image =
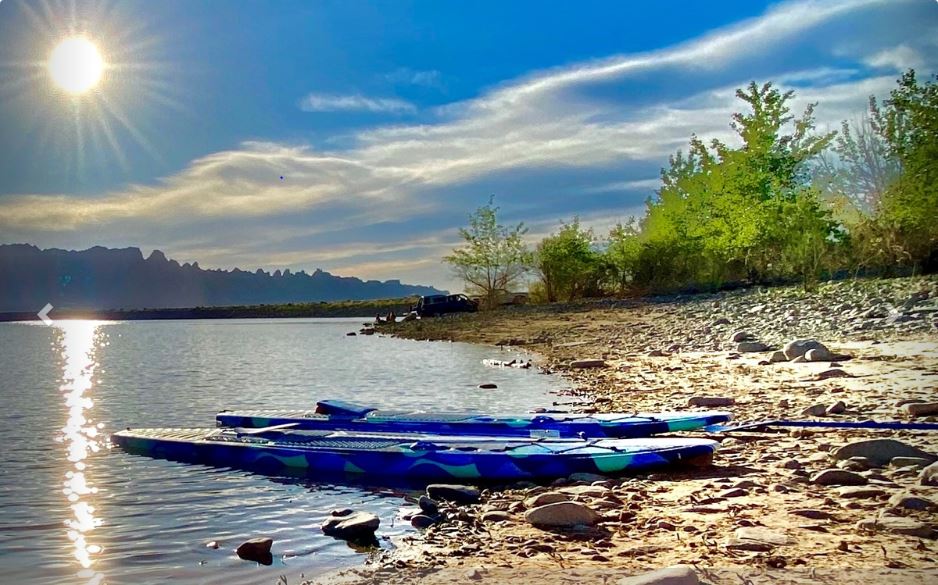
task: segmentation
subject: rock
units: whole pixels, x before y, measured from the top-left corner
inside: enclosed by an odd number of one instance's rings
[[[938,461],[929,465],[922,470],[919,476],[919,481],[922,486],[938,486]]]
[[[483,522],[487,522],[496,523],[508,521],[511,519],[511,515],[507,512],[494,510],[484,513],[481,518]]]
[[[429,515],[423,514],[416,514],[411,519],[411,524],[414,528],[419,529],[425,529],[431,526],[437,522],[437,519]]]
[[[742,497],[748,495],[748,493],[745,489],[739,488],[732,488],[719,493],[716,497],[723,498],[731,498]]]
[[[736,350],[741,353],[762,352],[769,350],[769,346],[761,342],[749,341],[746,341],[738,343]]]
[[[438,501],[442,500],[453,502],[459,504],[474,504],[478,502],[480,498],[480,493],[478,488],[469,486],[445,484],[431,484],[426,487],[426,492],[429,497]]]
[[[346,540],[357,541],[367,541],[374,540],[374,533],[380,525],[380,519],[376,515],[366,512],[355,512],[345,516],[331,516],[322,523],[321,530],[327,535]]]
[[[795,509],[790,511],[791,514],[815,520],[834,519],[834,515],[826,511],[814,509]]]
[[[605,481],[609,480],[609,477],[603,475],[585,472],[572,473],[567,479],[572,482],[585,482],[590,483],[598,481]]]
[[[904,405],[901,409],[904,414],[911,417],[927,416],[938,415],[938,402],[930,402],[928,403],[912,403]]]
[[[422,512],[430,516],[434,516],[438,514],[439,510],[438,503],[432,499],[425,495],[421,495],[418,501],[418,505]]]
[[[355,512],[350,508],[342,508],[340,509],[333,509],[330,513],[331,516],[349,516]]]
[[[574,502],[559,502],[537,507],[530,510],[525,514],[525,518],[531,525],[542,527],[571,527],[580,525],[591,526],[599,520],[599,515],[587,506]]]
[[[736,530],[734,537],[727,542],[727,549],[757,552],[763,552],[768,551],[775,547],[789,545],[794,542],[787,535],[762,527],[743,527]]]
[[[863,476],[853,472],[841,469],[832,469],[822,470],[811,478],[811,482],[818,485],[835,486],[851,486],[866,485],[869,481]]]
[[[868,487],[842,487],[837,490],[839,497],[847,499],[870,499],[883,497],[887,494],[882,488]]]
[[[730,341],[738,343],[743,341],[755,339],[755,336],[750,333],[746,331],[741,330],[733,333],[730,337]]]
[[[802,416],[809,416],[813,417],[824,416],[827,411],[827,406],[823,404],[818,403],[804,409],[801,413]]]
[[[730,324],[730,320],[724,317],[723,318],[719,318],[713,321],[710,325],[710,327],[716,327]]]
[[[849,443],[834,451],[833,457],[838,460],[848,459],[852,457],[866,457],[879,466],[884,466],[895,457],[911,457],[927,459],[934,462],[938,458],[920,449],[894,439],[870,439]]]
[[[354,332],[348,332],[347,331],[346,336],[355,336],[358,335]]]
[[[920,511],[932,510],[938,507],[935,503],[928,499],[909,494],[897,493],[890,498],[889,503],[893,508],[897,508]]]
[[[834,358],[833,354],[826,349],[815,348],[807,351],[804,355],[805,360],[811,362],[818,362],[829,361]]]
[[[464,575],[466,579],[471,580],[478,580],[482,579],[483,575],[482,571],[476,568],[470,568]]]
[[[217,550],[220,546],[218,542],[216,541],[210,541],[205,544],[205,548],[209,548]]]
[[[841,468],[853,471],[865,471],[877,467],[875,463],[867,458],[863,457],[852,457],[848,459],[840,462],[838,464]]]
[[[933,539],[937,536],[935,530],[927,524],[910,518],[889,516],[881,516],[877,518],[870,518],[862,520],[857,523],[857,529],[864,531],[884,532],[921,538]]]
[[[493,383],[482,383],[484,384],[479,384],[478,387],[480,389],[497,389],[497,385]]]
[[[707,396],[693,396],[688,401],[688,406],[697,407],[721,407],[730,406],[735,404],[735,399],[731,397]]]
[[[524,504],[526,508],[530,509],[554,503],[569,501],[571,499],[569,495],[556,491],[554,492],[546,492],[531,497],[524,500]]]
[[[784,346],[783,351],[788,360],[793,360],[800,357],[805,357],[808,352],[812,350],[820,350],[816,355],[818,357],[826,355],[826,359],[820,359],[816,361],[827,361],[833,356],[826,346],[820,342],[814,339],[800,339],[791,341]]]
[[[700,581],[697,575],[692,567],[684,565],[676,565],[647,573],[624,578],[618,581],[618,585],[699,585]]]
[[[817,374],[816,379],[818,380],[822,380],[834,378],[850,378],[854,377],[853,375],[848,373],[844,370],[840,368],[831,368],[821,372]]]
[[[776,351],[772,353],[772,354],[769,360],[771,364],[772,363],[778,363],[788,361],[786,356],[783,351]]]
[[[244,542],[237,547],[236,552],[239,558],[256,562],[261,564],[268,565],[272,564],[272,560],[271,549],[273,541],[271,538],[255,538]]]
[[[930,460],[916,457],[895,457],[890,461],[889,465],[897,468],[913,466],[921,469],[927,467],[931,462]]]
[[[801,462],[793,458],[789,458],[782,462],[780,466],[785,469],[793,470],[796,469],[800,469],[804,466]]]
[[[832,415],[841,414],[846,411],[846,405],[844,401],[838,401],[833,404],[827,408],[826,413],[828,415]]]
[[[580,360],[576,360],[570,363],[568,367],[577,369],[598,368],[603,368],[607,367],[607,363],[602,359],[584,359]]]
[[[655,349],[650,351],[646,354],[647,356],[648,357],[664,357],[668,355],[663,351],[659,349]]]
[[[368,327],[360,329],[359,333],[363,334],[364,335],[374,335],[376,331],[373,327]]]

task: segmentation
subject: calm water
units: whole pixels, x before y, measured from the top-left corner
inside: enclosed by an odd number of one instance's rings
[[[189,465],[129,455],[107,446],[107,435],[126,426],[214,426],[214,414],[222,408],[310,408],[318,398],[334,397],[392,407],[469,408],[506,411],[549,405],[562,381],[530,371],[484,368],[481,359],[504,357],[499,350],[462,344],[417,342],[374,337],[345,337],[361,319],[125,322],[60,322],[50,328],[40,324],[0,324],[0,574],[4,583],[157,583],[169,580],[197,583],[273,583],[285,573],[293,584],[302,573],[309,575],[362,562],[363,555],[320,533],[318,526],[331,509],[346,506],[371,510],[381,517],[380,537],[393,536],[411,529],[396,517],[407,505],[402,490],[316,483],[315,479],[273,478],[236,470]],[[244,539],[265,535],[274,538],[274,565],[265,567],[238,559],[232,551]],[[498,390],[477,390],[480,382],[497,382]],[[221,543],[216,551],[204,545],[212,540]]]

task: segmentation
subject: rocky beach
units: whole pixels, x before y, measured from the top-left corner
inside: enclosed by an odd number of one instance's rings
[[[438,521],[370,559],[368,566],[328,577],[329,581],[388,583],[498,582],[520,579],[549,583],[901,583],[938,582],[938,431],[771,427],[754,432],[694,433],[722,443],[712,466],[671,470],[622,478],[570,477],[546,486],[527,484],[482,489],[477,503],[447,502],[446,497],[422,498],[419,507],[432,506]],[[917,277],[885,280],[847,280],[824,284],[812,293],[796,287],[754,288],[712,294],[512,307],[490,312],[384,325],[377,332],[416,339],[466,341],[499,346],[503,361],[513,360],[516,347],[536,355],[531,371],[556,372],[571,380],[570,396],[560,397],[552,408],[580,412],[629,412],[698,409],[729,409],[737,423],[774,420],[938,422],[938,277]],[[681,565],[638,581],[626,576]]]

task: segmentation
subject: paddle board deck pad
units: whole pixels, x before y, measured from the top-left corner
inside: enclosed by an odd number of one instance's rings
[[[238,429],[188,429],[152,428],[120,431],[112,435],[112,442],[128,452],[177,461],[245,468],[268,473],[298,471],[321,475],[364,474],[369,477],[429,480],[475,479],[492,481],[559,478],[582,472],[611,475],[681,464],[704,465],[710,462],[718,444],[711,440],[676,438],[610,439],[581,440],[576,439],[423,436],[402,434],[349,434],[344,432],[275,430],[249,434]]]
[[[490,415],[473,412],[446,412],[390,411],[337,401],[321,401],[315,410],[260,410],[224,411],[216,414],[216,424],[226,427],[266,427],[297,422],[297,429],[316,430],[344,430],[358,432],[409,432],[434,434],[574,437],[598,438],[602,437],[634,438],[679,431],[691,430],[727,422],[732,418],[730,413],[719,411],[697,412],[627,413],[585,414],[557,413]]]

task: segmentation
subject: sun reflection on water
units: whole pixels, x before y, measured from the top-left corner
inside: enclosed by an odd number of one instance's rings
[[[73,515],[65,521],[68,539],[73,543],[75,557],[83,569],[89,569],[93,563],[93,555],[102,551],[100,547],[87,541],[91,532],[103,522],[94,515],[95,509],[91,501],[97,490],[86,477],[87,465],[84,459],[103,448],[98,436],[102,425],[95,425],[89,416],[94,404],[91,393],[96,362],[96,347],[102,340],[98,321],[60,321],[55,324],[61,333],[59,343],[64,361],[61,390],[68,413],[68,417],[59,440],[65,445],[68,461],[72,464],[65,475],[63,492],[69,503]]]

